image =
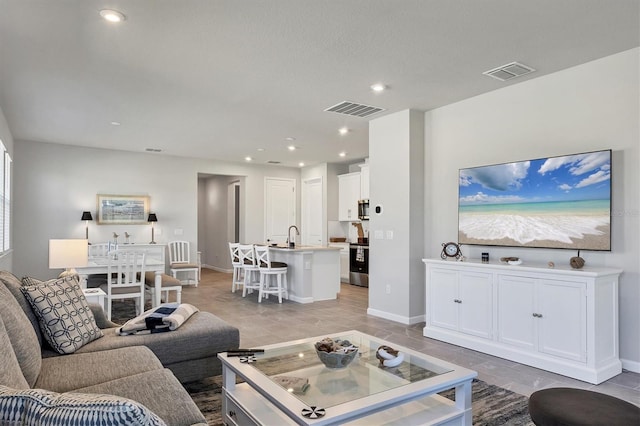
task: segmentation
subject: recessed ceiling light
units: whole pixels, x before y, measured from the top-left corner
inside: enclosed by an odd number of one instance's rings
[[[115,23],[124,21],[126,19],[125,15],[120,12],[116,10],[108,9],[104,9],[99,12],[101,17],[106,20],[110,22],[114,22]]]
[[[262,152],[266,150],[263,148],[258,148],[257,151]]]
[[[304,167],[305,163],[304,162],[300,162],[299,165],[299,167]]]
[[[294,141],[297,139],[294,137],[286,137],[285,140],[290,141]]]
[[[345,157],[347,153],[345,152],[340,152],[339,155],[341,157]]]
[[[370,86],[370,87],[374,92],[378,92],[378,93],[383,91],[387,88],[386,85],[385,85],[381,83],[377,83]]]
[[[349,131],[350,130],[346,127],[343,127],[339,129],[339,133],[342,135],[346,135]]]
[[[289,145],[288,148],[289,151],[295,151],[297,149],[296,146],[292,145]]]
[[[121,123],[116,121],[112,121],[110,124],[114,126],[120,126],[121,124]]]
[[[245,161],[252,161],[252,157],[248,156],[246,158],[245,156]]]

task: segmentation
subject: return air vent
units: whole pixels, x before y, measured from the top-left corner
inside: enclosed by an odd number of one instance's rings
[[[340,103],[326,109],[323,111],[330,112],[334,112],[336,113],[359,117],[367,117],[380,112],[385,111],[385,109],[377,107],[346,101]]]
[[[269,160],[268,162],[267,160],[267,164],[281,164],[281,161]]]
[[[482,73],[501,81],[505,81],[524,75],[531,73],[535,71],[535,69],[519,63],[517,62],[514,62],[507,64]]]

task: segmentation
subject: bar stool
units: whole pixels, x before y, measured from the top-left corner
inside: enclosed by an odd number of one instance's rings
[[[246,296],[248,289],[250,293],[255,289],[260,289],[259,268],[257,264],[253,245],[239,244],[238,252],[243,271],[244,278],[243,281],[243,292],[242,297]]]
[[[229,242],[229,248],[232,266],[233,266],[232,283],[232,287],[231,291],[234,292],[239,288],[244,285],[244,280],[242,263],[240,258],[239,251],[239,243],[235,243]]]
[[[269,246],[255,246],[255,251],[260,274],[260,289],[258,302],[261,302],[262,298],[266,298],[270,294],[277,294],[280,304],[283,296],[288,299],[287,278],[287,264],[282,262],[272,261],[270,259]],[[275,276],[276,282],[275,286],[270,285],[269,280]]]

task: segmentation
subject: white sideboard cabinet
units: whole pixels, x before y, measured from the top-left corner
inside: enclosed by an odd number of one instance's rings
[[[596,384],[600,383],[620,373],[622,369],[618,349],[618,280],[621,269],[589,268],[578,270],[567,268],[551,268],[541,265],[511,265],[473,261],[458,262],[435,259],[424,259],[426,270],[426,321],[423,336],[440,340]]]

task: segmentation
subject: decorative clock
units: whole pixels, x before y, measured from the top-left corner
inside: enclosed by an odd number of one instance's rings
[[[444,259],[450,258],[454,258],[458,261],[462,257],[462,253],[460,247],[460,245],[454,242],[449,242],[445,243],[441,243],[443,248],[441,254],[441,258]]]

